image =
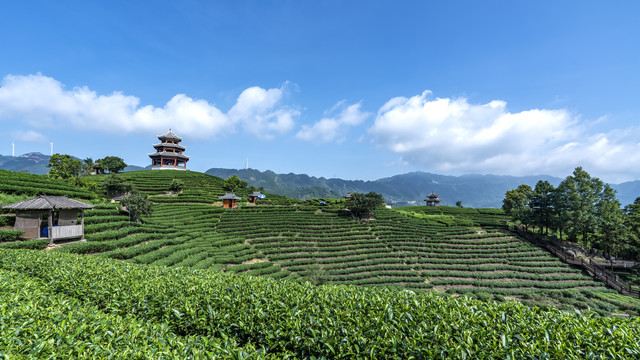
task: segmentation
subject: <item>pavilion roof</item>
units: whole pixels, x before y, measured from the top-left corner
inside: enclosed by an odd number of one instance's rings
[[[224,195],[219,197],[220,200],[225,200],[229,199],[230,200],[241,200],[241,197],[239,197],[233,193],[227,193]]]
[[[167,157],[175,157],[187,160],[189,159],[189,157],[185,155],[173,152],[158,152],[154,153],[149,153],[148,155],[153,158],[154,157],[158,157],[162,156]]]
[[[68,198],[65,196],[57,196],[39,195],[38,197],[7,205],[3,206],[2,209],[25,210],[48,210],[71,209],[93,209],[94,206],[83,202]]]
[[[170,130],[163,134],[158,136],[158,139],[162,141],[163,140],[173,140],[182,141],[182,138],[181,138],[174,133],[173,133],[171,129],[168,129]]]
[[[175,148],[183,150],[185,150],[187,149],[183,146],[178,144],[170,143],[160,143],[158,144],[154,144],[153,147],[156,148],[166,147],[167,148]]]
[[[436,194],[432,192],[432,193],[427,196],[428,198],[432,199],[436,199],[438,198],[438,194],[437,196]]]
[[[249,195],[250,196],[257,197],[263,194],[260,193],[262,192],[254,192]]]

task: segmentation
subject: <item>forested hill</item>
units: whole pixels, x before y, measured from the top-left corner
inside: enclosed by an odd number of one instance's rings
[[[235,175],[255,187],[263,187],[265,191],[305,200],[313,198],[332,197],[340,197],[351,192],[367,192],[372,191],[382,194],[386,200],[395,202],[396,206],[423,205],[426,195],[432,192],[438,194],[444,205],[454,206],[458,200],[466,207],[493,208],[500,208],[506,191],[516,188],[519,184],[527,184],[534,187],[538,180],[547,180],[556,187],[562,179],[546,175],[524,176],[476,175],[449,176],[420,172],[415,172],[393,176],[372,181],[348,180],[333,178],[315,177],[304,174],[278,174],[270,170],[262,171],[251,169],[234,169],[212,168],[205,173],[223,178]],[[632,203],[640,194],[640,181],[636,180],[619,184],[610,185],[618,191],[617,197],[623,205]]]
[[[47,174],[49,169],[45,166],[49,163],[50,156],[37,152],[33,152],[17,156],[8,156],[0,155],[0,169],[15,171],[26,171],[32,174]]]
[[[523,183],[533,186],[539,180],[546,180],[557,186],[561,179],[548,176],[528,176],[524,177],[485,175],[448,176],[421,172],[415,172],[379,179],[374,181],[348,180],[332,178],[314,177],[303,174],[278,174],[268,170],[263,172],[253,169],[243,170],[212,168],[205,173],[224,178],[235,175],[246,181],[251,185],[258,187],[262,187],[267,191],[303,199],[323,197],[340,197],[350,192],[367,192],[372,191],[382,194],[387,200],[395,202],[398,206],[407,205],[424,205],[423,201],[428,193],[434,192],[439,195],[444,205],[455,205],[457,201],[462,201],[463,206],[476,207],[500,207],[506,191],[514,188]]]

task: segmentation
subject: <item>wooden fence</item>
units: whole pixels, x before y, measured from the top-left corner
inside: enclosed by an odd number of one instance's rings
[[[547,241],[543,241],[536,236],[532,234],[520,231],[516,232],[530,242],[547,250],[565,262],[572,265],[580,266],[582,270],[596,279],[602,281],[608,286],[618,291],[624,295],[640,298],[640,292],[632,288],[631,284],[625,283],[619,280],[617,276],[613,272],[606,268],[601,264],[596,263],[592,259],[586,260],[579,258],[559,247]]]

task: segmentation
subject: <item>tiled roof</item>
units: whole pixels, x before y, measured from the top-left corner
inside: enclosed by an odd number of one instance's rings
[[[188,156],[182,154],[171,152],[155,152],[157,153],[152,153],[148,154],[151,158],[163,156],[164,157],[174,157],[186,160],[190,159],[189,158]]]
[[[153,147],[157,149],[158,148],[163,148],[161,147],[170,148],[175,148],[183,150],[185,150],[187,149],[183,146],[178,144],[168,143],[160,143],[158,144],[154,144]]]
[[[94,209],[93,205],[88,204],[62,196],[54,196],[40,195],[38,197],[7,205],[3,206],[2,209],[25,210],[47,210],[70,209]]]
[[[241,197],[239,197],[233,193],[226,193],[225,195],[221,196],[219,196],[219,199],[222,200],[230,199],[233,200],[241,200]]]
[[[174,133],[173,133],[171,129],[168,129],[170,130],[163,134],[158,136],[158,139],[163,140],[173,140],[182,141],[182,138],[181,138]]]

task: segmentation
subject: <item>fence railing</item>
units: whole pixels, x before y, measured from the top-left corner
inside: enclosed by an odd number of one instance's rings
[[[640,292],[632,288],[631,284],[625,283],[619,280],[615,274],[600,264],[596,263],[592,259],[586,260],[579,258],[559,247],[549,242],[541,240],[534,235],[524,232],[518,230],[517,233],[528,241],[545,249],[565,262],[573,265],[580,266],[582,270],[589,274],[593,277],[603,282],[608,286],[616,290],[625,295],[640,298]]]

